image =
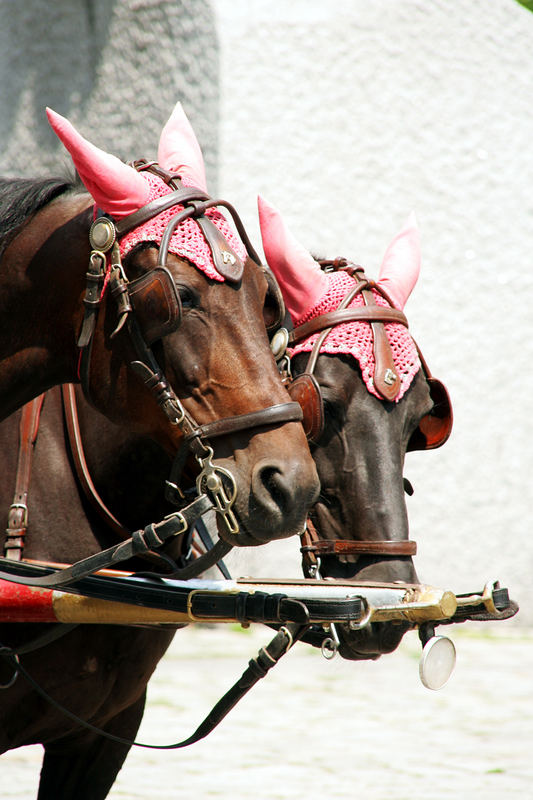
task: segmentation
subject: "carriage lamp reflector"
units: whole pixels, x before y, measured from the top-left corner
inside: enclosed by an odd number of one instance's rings
[[[425,687],[432,690],[437,690],[442,688],[448,681],[454,669],[456,661],[456,652],[454,644],[448,637],[442,636],[434,636],[427,641],[423,649],[419,667],[420,679]]]

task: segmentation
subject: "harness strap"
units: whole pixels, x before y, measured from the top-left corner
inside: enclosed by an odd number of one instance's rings
[[[392,402],[398,394],[401,388],[401,383],[397,373],[390,343],[382,321],[376,319],[370,322],[373,333],[373,350],[375,363],[373,383],[374,387],[385,400]],[[374,313],[378,307],[373,294],[370,288],[379,288],[372,282],[367,282],[368,288],[363,288],[361,293],[366,306]]]
[[[23,407],[19,427],[19,446],[14,498],[8,513],[6,536],[4,547],[5,557],[12,560],[21,560],[24,547],[24,542],[27,529],[28,519],[27,501],[30,483],[32,463],[35,444],[38,435],[40,416],[46,394],[42,394]]]
[[[128,740],[105,731],[78,717],[50,696],[33,678],[19,661],[14,650],[0,645],[0,657],[4,658],[13,668],[15,676],[19,672],[40,696],[67,717],[83,727],[110,740],[130,747],[134,746],[149,749],[164,750],[179,749],[193,744],[206,737],[227,715],[258,681],[266,675],[301,637],[305,634],[310,626],[297,623],[288,623],[280,628],[276,635],[266,647],[261,649],[256,657],[250,660],[247,668],[239,679],[217,703],[191,736],[177,743],[166,745],[154,745]]]
[[[204,201],[209,199],[209,195],[199,189],[193,188],[182,188],[171,193],[155,199],[137,211],[124,218],[114,221],[115,226],[118,238],[120,238],[164,211],[177,205],[184,205],[193,201]]]
[[[367,306],[339,309],[326,313],[303,324],[289,333],[289,346],[293,345],[321,330],[341,324],[351,322],[377,322],[402,324],[408,328],[408,322],[404,313],[396,308],[377,306]]]
[[[378,555],[401,556],[412,556],[417,554],[417,545],[415,541],[409,540],[362,540],[356,541],[336,539],[337,540],[321,540],[308,545],[304,545],[300,548],[302,553],[311,552],[317,554],[346,555],[359,555],[363,554]]]
[[[90,474],[86,460],[80,431],[74,385],[65,383],[61,388],[63,407],[70,449],[77,477],[84,494],[94,509],[110,529],[117,534],[120,540],[125,540],[130,537],[130,533],[116,518],[105,504],[95,487]]]
[[[160,547],[166,541],[187,531],[198,517],[214,507],[207,495],[202,494],[182,510],[171,515],[159,523],[152,523],[142,530],[137,531],[126,541],[81,560],[70,566],[40,577],[21,577],[0,571],[0,579],[37,587],[59,589],[68,585],[99,570],[114,566],[118,563]],[[179,576],[191,577],[199,574],[228,553],[232,546],[220,539],[211,551],[175,574]]]
[[[235,416],[223,418],[197,427],[191,435],[197,435],[211,438],[241,431],[247,429],[295,421],[300,422],[303,418],[303,413],[300,405],[296,402],[287,402],[274,405],[264,409]]]

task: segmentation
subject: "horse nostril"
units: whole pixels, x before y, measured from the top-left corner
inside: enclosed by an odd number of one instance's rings
[[[289,507],[291,492],[283,475],[282,469],[278,466],[271,464],[256,467],[252,480],[252,485],[254,494],[257,500],[268,506],[274,505],[279,511],[283,512]]]
[[[287,464],[269,458],[256,463],[252,470],[250,500],[260,522],[254,528],[254,538],[263,539],[267,533],[269,538],[278,538],[293,535],[301,531],[309,508],[315,502],[319,489],[318,479],[316,471],[305,472],[299,459]]]

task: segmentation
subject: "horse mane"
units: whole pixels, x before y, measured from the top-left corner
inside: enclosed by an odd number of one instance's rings
[[[65,178],[56,177],[35,179],[23,178],[0,178],[0,257],[10,241],[26,220],[58,196],[70,190],[79,191],[83,188],[77,177]]]

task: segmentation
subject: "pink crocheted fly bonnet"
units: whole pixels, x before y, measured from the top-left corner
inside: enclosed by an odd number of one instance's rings
[[[99,149],[82,137],[68,120],[51,110],[46,109],[50,124],[70,154],[81,179],[95,201],[96,206],[117,219],[125,217],[152,201],[173,191],[162,179],[150,173],[137,171],[114,156]],[[190,124],[179,102],[161,133],[158,154],[161,167],[180,175],[183,185],[206,190],[205,172],[200,147]],[[188,218],[175,229],[169,244],[169,252],[190,261],[209,278],[222,282],[224,278],[216,269],[209,246],[195,221]],[[122,257],[140,242],[154,242],[160,244],[166,225],[184,206],[176,205],[136,228],[121,239],[120,248]],[[243,261],[247,258],[245,248],[222,213],[211,208],[206,214],[222,233],[237,256]]]
[[[355,279],[345,272],[322,273],[312,256],[296,242],[277,210],[260,197],[259,202],[259,215],[265,256],[279,283],[295,328],[323,314],[337,309],[341,301],[355,285]],[[402,309],[418,277],[420,266],[420,249],[418,228],[413,213],[404,227],[391,242],[385,254],[377,283],[384,288],[396,308]],[[358,361],[367,390],[381,399],[373,384],[374,369],[373,338],[370,324],[365,322],[350,322],[335,326],[321,347],[321,353],[351,355]],[[385,323],[385,329],[390,343],[396,370],[401,382],[400,390],[395,399],[397,403],[407,390],[420,367],[416,346],[406,327],[395,323]],[[292,348],[291,355],[311,351],[319,335],[317,332]],[[374,289],[374,298],[377,305],[388,306],[388,302]],[[359,293],[348,307],[364,305],[364,300]]]

